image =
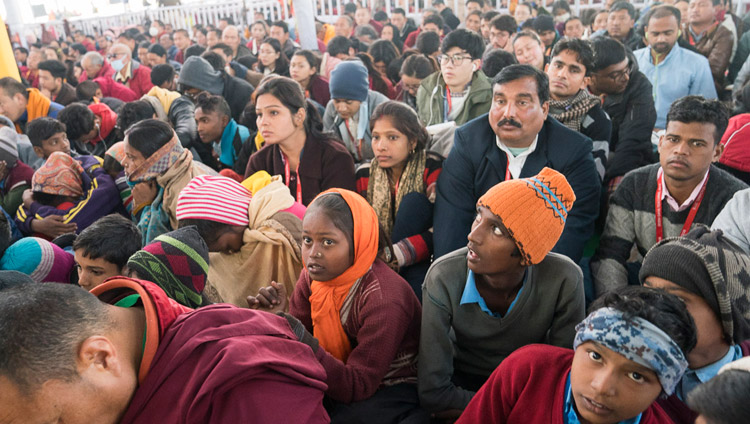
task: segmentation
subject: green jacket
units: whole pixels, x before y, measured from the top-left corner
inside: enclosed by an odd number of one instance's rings
[[[421,121],[427,126],[445,122],[444,108],[445,100],[445,83],[439,70],[423,80],[417,93],[417,110]],[[492,99],[492,85],[487,76],[480,69],[473,76],[469,93],[461,111],[455,122],[458,127],[471,120],[488,112],[490,108]]]

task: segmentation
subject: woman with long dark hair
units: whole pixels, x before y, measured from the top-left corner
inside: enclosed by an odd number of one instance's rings
[[[328,80],[319,75],[320,61],[311,50],[297,50],[291,58],[290,67],[290,77],[299,83],[305,92],[306,97],[313,100],[319,104],[322,108],[326,107],[330,98],[330,92]]]
[[[246,178],[258,171],[265,171],[272,175],[281,175],[292,194],[298,202],[307,205],[321,192],[331,188],[354,189],[354,162],[350,154],[333,133],[324,132],[321,118],[315,106],[306,100],[302,88],[296,81],[286,77],[273,77],[262,83],[256,90],[256,99],[255,103],[258,130],[265,143],[264,147],[250,157],[245,173]]]
[[[273,38],[268,37],[261,42],[258,58],[258,71],[265,75],[272,74],[276,74],[282,76],[289,76],[289,62],[282,49],[282,47],[279,41]]]

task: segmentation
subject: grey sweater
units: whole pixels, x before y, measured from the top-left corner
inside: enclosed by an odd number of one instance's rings
[[[736,192],[732,198],[726,204],[724,208],[712,223],[712,230],[722,230],[726,236],[736,243],[745,252],[750,254],[750,221],[748,218],[748,211],[750,211],[750,189],[745,189]]]
[[[598,249],[591,263],[592,274],[597,297],[616,288],[627,285],[628,279],[627,263],[634,245],[642,258],[656,242],[655,195],[657,188],[657,174],[661,164],[657,163],[639,168],[627,174],[610,199],[608,213]],[[711,225],[715,218],[736,192],[748,187],[744,183],[723,170],[711,165],[704,198],[695,216],[693,227],[697,224]],[[665,199],[662,203],[663,219],[663,238],[678,236],[689,214],[690,208],[678,212],[672,211]]]
[[[448,409],[464,409],[475,393],[453,385],[451,379],[455,370],[470,374],[489,377],[502,360],[520,347],[535,343],[544,343],[571,349],[575,333],[574,326],[585,318],[585,305],[582,273],[579,267],[567,257],[550,252],[540,264],[529,267],[522,291],[513,307],[505,317],[493,317],[481,310],[477,303],[460,305],[468,273],[466,257],[467,249],[462,248],[440,258],[434,262],[427,274],[423,288],[423,306],[418,373],[420,402],[429,411],[440,411]]]

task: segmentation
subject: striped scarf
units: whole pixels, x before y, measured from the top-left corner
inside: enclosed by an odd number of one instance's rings
[[[559,121],[567,127],[575,131],[580,131],[581,125],[585,116],[589,110],[601,102],[599,98],[582,89],[572,98],[561,101],[550,99],[550,110],[549,114]],[[552,113],[561,109],[562,113]]]

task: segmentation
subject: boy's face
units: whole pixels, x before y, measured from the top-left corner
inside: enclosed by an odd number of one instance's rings
[[[42,147],[33,146],[33,149],[38,156],[46,160],[53,152],[61,152],[70,155],[70,144],[66,133],[63,132],[57,133],[51,137],[42,141]]]
[[[664,290],[679,297],[684,303],[695,323],[696,328],[697,344],[686,356],[691,369],[697,369],[714,362],[727,352],[729,345],[725,340],[723,328],[716,313],[702,297],[686,290],[680,286],[667,280],[649,275],[644,282],[644,286]]]
[[[107,261],[103,258],[92,259],[88,256],[79,248],[74,254],[79,279],[78,283],[84,289],[88,291],[101,284],[107,279],[114,276],[123,275],[122,271],[117,265]]]
[[[576,410],[582,422],[594,424],[612,424],[635,417],[648,408],[662,391],[662,387],[655,372],[622,356],[615,352],[592,341],[587,341],[578,346],[575,352],[570,374],[570,384]]]
[[[512,256],[516,250],[516,245],[500,218],[492,213],[488,208],[478,206],[476,215],[468,239],[468,252],[467,256],[468,266],[474,273],[481,275],[491,275],[510,272],[521,267],[521,256]]]

